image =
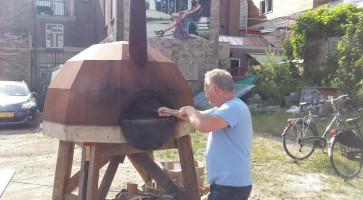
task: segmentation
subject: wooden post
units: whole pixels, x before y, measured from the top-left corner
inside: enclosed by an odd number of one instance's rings
[[[59,143],[58,153],[57,160],[55,175],[54,181],[53,196],[53,200],[61,200],[65,199],[65,192],[66,184],[69,178],[70,178],[72,166],[74,149],[74,143],[60,140]]]
[[[121,160],[121,157],[119,156],[113,156],[111,159],[105,174],[102,180],[99,190],[98,196],[98,200],[104,200],[106,197],[113,180],[114,177],[118,167]],[[124,155],[123,157],[125,157]]]
[[[99,153],[99,149],[98,144],[94,144],[96,145],[92,145],[90,149],[90,156],[89,167],[87,183],[87,196],[86,200],[94,200],[97,198],[98,192],[98,188],[99,172],[100,168],[99,167],[100,158]]]
[[[176,139],[179,152],[180,161],[182,170],[183,179],[184,185],[186,192],[186,196],[188,200],[195,200],[200,199],[200,195],[198,187],[196,172],[195,166],[194,163],[194,158],[193,154],[192,149],[191,139],[189,135],[187,135]]]
[[[80,176],[79,185],[78,198],[81,200],[86,200],[87,190],[87,183],[89,167],[89,160],[87,155],[89,152],[89,146],[87,145],[83,145],[82,148],[82,154],[81,163]]]

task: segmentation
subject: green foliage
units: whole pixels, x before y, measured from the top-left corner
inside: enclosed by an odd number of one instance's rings
[[[335,80],[337,85],[345,90],[349,94],[351,98],[357,102],[359,101],[359,94],[360,96],[362,91],[363,69],[363,16],[360,16],[358,24],[351,24],[347,29],[346,34],[342,37],[342,41],[338,44],[338,49],[340,57],[339,62],[339,67],[337,70],[337,75]]]
[[[358,101],[358,96],[363,96],[362,82],[363,56],[363,8],[358,8],[352,4],[345,5],[331,8],[324,6],[316,10],[306,12],[304,15],[298,18],[292,27],[292,31],[289,37],[291,41],[285,41],[284,46],[284,55],[287,55],[288,60],[303,59],[301,78],[304,81],[311,82],[313,86],[336,86],[342,88],[344,92],[350,95],[353,100]],[[328,52],[324,62],[320,63],[317,62],[317,57],[321,48],[320,45],[326,42],[329,37],[337,37],[342,38],[338,45],[337,49],[332,49],[332,51]]]
[[[259,79],[257,81],[258,86],[254,88],[254,91],[260,94],[263,99],[267,99],[270,103],[275,104],[281,104],[281,97],[295,90],[297,81],[299,78],[299,73],[296,67],[289,62],[287,62],[287,58],[285,55],[281,55],[270,50],[271,51],[266,51],[268,62],[267,64],[264,64],[260,67],[250,68],[250,74],[259,75]],[[282,57],[282,60],[276,59],[276,55]]]

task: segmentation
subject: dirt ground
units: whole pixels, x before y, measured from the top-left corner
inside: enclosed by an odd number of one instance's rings
[[[0,169],[13,169],[16,171],[14,176],[0,199],[3,200],[29,199],[34,200],[47,200],[52,199],[52,195],[59,140],[43,135],[41,130],[31,130],[25,127],[21,128],[6,128],[0,127]],[[126,157],[124,164],[120,164],[109,192],[107,199],[112,199],[124,188],[126,188],[126,184],[131,182],[141,184],[142,179]],[[81,158],[81,148],[76,147],[75,150],[72,174],[77,172],[80,168]],[[106,169],[107,165],[101,171],[101,177]]]
[[[47,200],[52,199],[53,184],[59,140],[43,135],[41,127],[37,130],[32,130],[26,127],[20,128],[6,128],[0,127],[0,169],[15,169],[16,173],[0,199],[3,200],[28,199],[35,200]],[[328,182],[322,181],[325,178],[320,174],[307,174],[291,174],[278,177],[283,180],[279,184],[266,182],[262,183],[254,184],[252,193],[250,199],[260,200],[281,199],[320,199],[318,194],[322,192],[328,193],[328,199],[350,199],[340,195],[339,193],[329,192],[330,186]],[[109,192],[106,199],[114,199],[121,189],[126,188],[126,183],[133,182],[142,185],[143,181],[127,158],[124,163],[120,165]],[[80,167],[81,150],[78,146],[75,150],[73,173],[77,172]],[[254,168],[259,173],[268,176],[274,176],[274,174],[269,174],[268,170],[268,166],[261,165]],[[258,137],[263,140],[268,144],[276,138],[270,138]],[[268,192],[269,196],[266,196],[266,190],[276,190],[276,197],[272,196],[274,193]],[[278,193],[282,191],[286,194],[292,194],[282,198]],[[105,166],[101,171],[101,177],[106,169]]]

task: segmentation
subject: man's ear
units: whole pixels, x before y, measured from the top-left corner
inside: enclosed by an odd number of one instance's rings
[[[213,90],[215,93],[219,93],[220,89],[217,85],[213,85]]]

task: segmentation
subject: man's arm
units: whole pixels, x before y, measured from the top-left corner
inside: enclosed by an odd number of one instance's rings
[[[179,111],[179,115],[188,119],[194,128],[195,128],[201,132],[207,133],[216,130],[224,128],[230,125],[222,118],[216,115],[208,115],[204,112],[201,112],[195,109],[194,107],[190,106],[184,106],[186,107],[182,107]]]
[[[163,111],[167,111],[178,112],[175,116],[183,120],[188,121],[192,124],[193,127],[202,132],[206,133],[229,126],[229,124],[222,118],[216,115],[207,115],[207,113],[203,111],[199,111],[194,108],[195,107],[190,106],[186,106],[184,107],[183,107],[178,110],[171,109],[166,107],[160,107],[158,110],[159,116],[168,116],[172,115],[168,113],[164,113]]]

